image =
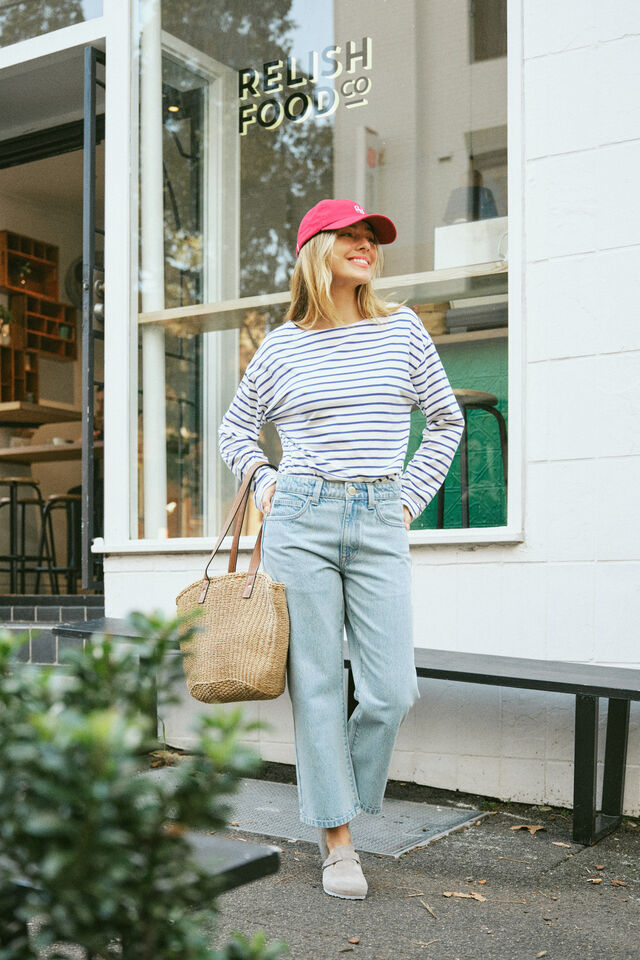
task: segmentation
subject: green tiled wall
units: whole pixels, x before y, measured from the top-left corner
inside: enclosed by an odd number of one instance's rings
[[[472,527],[506,526],[506,500],[497,421],[493,415],[481,410],[470,410],[468,416],[470,523]],[[508,430],[507,389],[508,383],[507,338],[501,338],[464,343],[438,344],[438,352],[452,387],[459,389],[473,389],[493,393],[498,399],[497,407],[504,416]],[[461,528],[460,485],[460,457],[458,449],[445,483],[445,528]],[[407,454],[407,463],[419,445],[426,422],[421,411],[413,411]],[[414,522],[411,529],[436,529],[436,498]]]

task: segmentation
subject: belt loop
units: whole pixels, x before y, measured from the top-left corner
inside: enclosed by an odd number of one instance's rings
[[[375,482],[367,482],[368,502],[368,509],[374,509],[375,504],[376,500],[375,489]]]
[[[316,478],[315,484],[312,496],[312,503],[317,506],[319,499],[320,495],[323,484],[322,478]]]

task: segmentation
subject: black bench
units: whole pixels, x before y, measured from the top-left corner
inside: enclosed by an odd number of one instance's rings
[[[415,661],[418,677],[566,693],[575,695],[573,840],[583,845],[592,845],[616,828],[621,823],[631,699],[640,701],[640,670],[556,661],[547,661],[416,648]],[[86,637],[102,632],[124,637],[137,635],[126,619],[100,618],[83,623],[59,625],[52,630],[59,637]],[[608,698],[608,708],[602,798],[599,814],[596,796],[599,698]],[[355,705],[353,681],[347,647],[345,643],[344,661],[349,671],[348,713],[352,712]]]
[[[209,875],[217,877],[220,894],[237,887],[278,872],[280,864],[280,854],[276,847],[242,841],[211,834],[189,831],[185,836],[192,849],[193,858]]]
[[[640,670],[556,661],[547,661],[416,648],[415,662],[418,677],[575,694],[573,841],[591,846],[621,823],[631,699],[640,701]],[[601,812],[596,812],[596,798],[599,698],[608,698],[608,708]],[[349,669],[349,714],[355,706],[353,681],[347,650],[344,663]]]
[[[187,831],[185,838],[189,844],[194,861],[210,876],[217,878],[219,894],[221,894],[258,879],[274,874],[279,871],[280,857],[277,847],[246,842],[216,835],[191,831]],[[34,885],[25,880],[14,880],[15,885],[27,888]]]
[[[185,836],[191,848],[193,858],[208,875],[217,879],[218,891],[221,894],[257,879],[276,873],[279,869],[280,859],[278,850],[274,847],[242,842],[220,836],[188,831]],[[35,889],[32,882],[9,877],[9,883],[24,890]],[[5,877],[7,864],[0,863],[0,869],[4,868]]]

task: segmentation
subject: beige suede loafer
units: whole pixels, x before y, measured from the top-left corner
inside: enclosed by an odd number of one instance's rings
[[[361,868],[360,859],[352,844],[345,844],[335,847],[323,863],[323,890],[329,895],[346,899],[364,899],[367,893],[368,885]]]

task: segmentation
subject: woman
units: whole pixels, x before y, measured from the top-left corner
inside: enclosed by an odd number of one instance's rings
[[[275,580],[285,583],[291,624],[288,678],[294,721],[300,820],[317,827],[323,858],[323,888],[328,895],[363,900],[368,887],[350,837],[349,823],[359,812],[380,813],[396,732],[418,694],[413,652],[408,532],[411,520],[422,512],[444,481],[465,425],[432,341],[416,314],[410,308],[389,305],[376,296],[371,285],[383,266],[380,245],[393,242],[397,233],[391,219],[370,215],[350,200],[323,200],[305,215],[299,229],[290,308],[285,322],[267,335],[249,364],[220,429],[220,454],[239,479],[251,464],[265,459],[256,441],[263,421],[275,422],[284,451],[277,471],[267,465],[257,469],[253,499],[265,515],[262,552],[263,569]],[[403,474],[412,406],[418,405],[428,418],[421,445]],[[343,635],[346,630],[358,704],[347,721],[343,685]]]

